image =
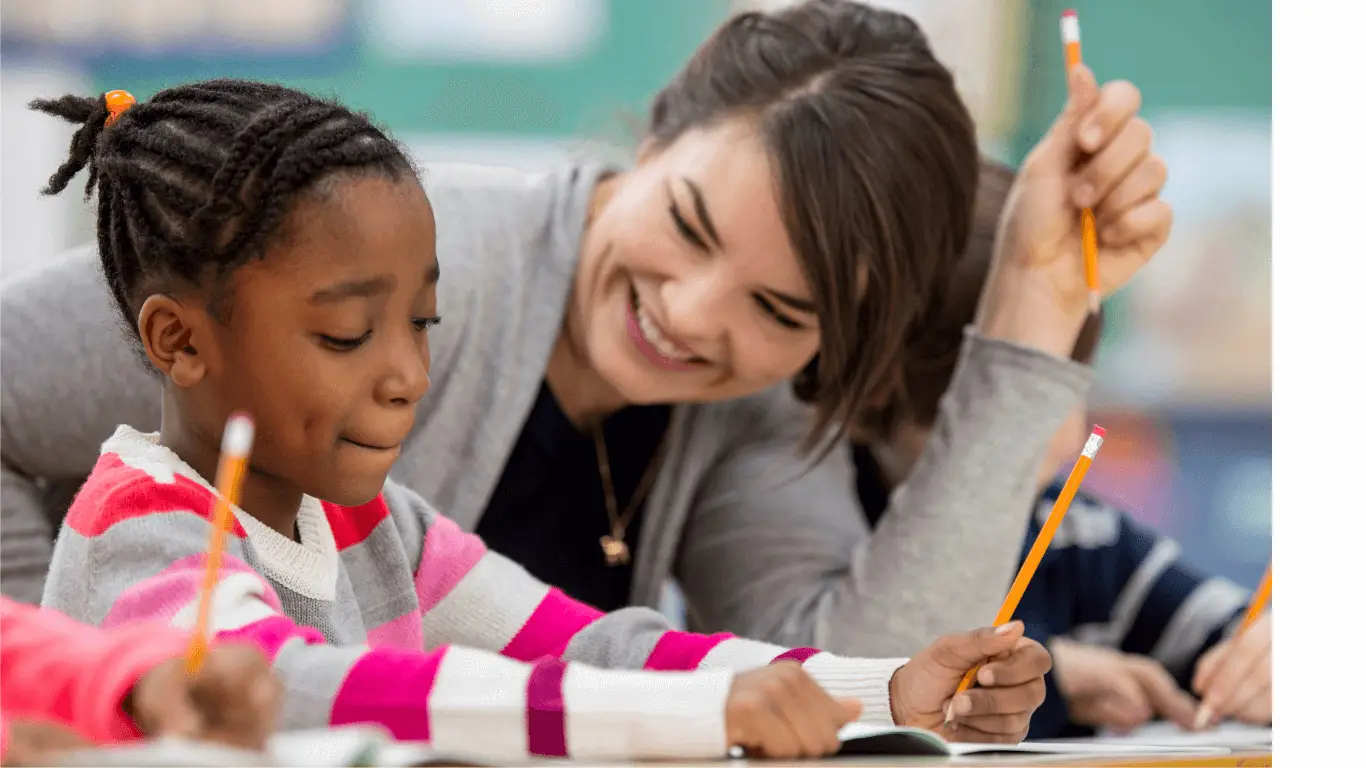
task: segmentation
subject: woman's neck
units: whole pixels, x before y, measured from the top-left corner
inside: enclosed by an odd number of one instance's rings
[[[290,539],[295,539],[297,517],[303,498],[303,492],[291,484],[261,472],[251,467],[243,483],[238,506],[253,517]],[[186,421],[181,418],[179,406],[170,395],[163,396],[160,442],[209,482],[217,482],[216,476],[221,447],[218,442],[198,432]]]
[[[546,381],[562,412],[578,428],[585,429],[627,405],[621,395],[594,370],[574,338],[571,319],[567,316],[551,354],[546,373]]]

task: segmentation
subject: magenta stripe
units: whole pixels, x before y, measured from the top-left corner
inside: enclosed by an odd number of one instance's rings
[[[486,548],[479,536],[463,532],[453,521],[437,515],[426,534],[420,563],[415,579],[420,612],[424,616],[441,601],[469,572],[486,553]]]
[[[372,647],[386,647],[416,651],[424,651],[421,617],[415,612],[411,612],[395,619],[368,630],[366,636],[366,644]]]
[[[331,715],[331,725],[360,724],[377,724],[388,729],[396,740],[425,742],[431,739],[428,700],[446,650],[442,649],[428,656],[394,649],[375,649],[362,656],[353,666],[340,687]]]
[[[570,640],[581,630],[600,618],[604,614],[596,609],[571,599],[559,590],[552,588],[537,606],[520,630],[502,650],[502,655],[521,661],[533,661],[547,656],[556,657],[562,655]]]
[[[696,669],[705,657],[719,644],[735,636],[724,633],[708,635],[674,631],[666,631],[660,638],[643,666],[644,670],[669,671],[684,671]]]
[[[177,612],[194,601],[202,587],[204,554],[199,553],[176,560],[155,576],[137,583],[119,595],[100,626],[113,628],[133,621],[152,621],[168,624]],[[220,580],[236,573],[247,573],[260,578],[245,562],[225,554],[219,574]],[[278,599],[267,585],[265,599],[275,611],[280,609]]]
[[[238,642],[249,642],[259,647],[264,654],[273,661],[283,646],[292,640],[298,639],[308,644],[325,644],[326,640],[321,632],[312,627],[295,624],[289,617],[282,615],[274,615],[235,629],[226,630],[215,633],[214,640],[216,644]]]
[[[791,649],[775,657],[770,663],[791,660],[799,663],[803,663],[813,656],[822,652],[820,649],[805,647]]]
[[[563,679],[566,672],[566,664],[555,658],[544,658],[535,665],[528,680],[527,699],[528,752],[532,755],[548,757],[564,757],[568,755],[563,692]]]

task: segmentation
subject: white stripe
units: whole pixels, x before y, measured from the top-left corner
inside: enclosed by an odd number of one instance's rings
[[[432,747],[500,759],[525,760],[528,756],[527,747],[526,690],[532,667],[490,652],[449,646],[440,664],[427,700]]]
[[[1120,513],[1114,507],[1082,501],[1073,503],[1057,529],[1048,547],[1053,550],[1061,550],[1073,547],[1084,549],[1096,549],[1112,545],[1118,541],[1121,529]],[[1036,518],[1042,526],[1051,514],[1052,504],[1040,503],[1036,508]]]
[[[811,657],[804,664],[804,670],[832,696],[838,698],[858,698],[862,704],[861,722],[880,724],[892,724],[890,705],[890,684],[893,674],[909,660],[905,658],[875,659],[842,657],[822,652]]]
[[[697,669],[715,669],[722,668],[743,671],[767,665],[777,656],[788,650],[781,646],[738,638],[730,638],[716,645],[699,663]]]
[[[1181,550],[1173,539],[1161,539],[1150,551],[1148,555],[1134,572],[1121,591],[1112,609],[1109,623],[1079,625],[1072,634],[1078,641],[1117,648],[1129,631],[1141,607],[1157,580],[1178,558]]]
[[[569,755],[580,760],[720,759],[727,755],[725,711],[733,676],[732,671],[671,672],[608,671],[575,664],[567,667],[562,688],[566,712],[566,739]]]
[[[1250,593],[1230,580],[1222,578],[1213,578],[1201,584],[1186,598],[1172,616],[1150,655],[1169,669],[1176,669],[1185,665],[1195,655],[1212,632],[1230,621],[1248,601]]]
[[[210,612],[209,630],[211,635],[223,631],[234,630],[278,614],[265,600],[265,586],[258,575],[238,572],[221,579],[214,588]],[[185,629],[193,628],[197,620],[202,595],[198,595],[192,601],[177,612],[170,622],[173,627]]]
[[[547,586],[532,577],[519,565],[491,551],[485,554],[453,589],[423,617],[423,631],[428,650],[447,644],[455,644],[496,651],[505,647],[522,628],[549,591]]]

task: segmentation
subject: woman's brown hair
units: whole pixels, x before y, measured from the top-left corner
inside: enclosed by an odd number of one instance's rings
[[[865,442],[884,442],[901,426],[909,424],[924,428],[931,427],[937,415],[939,402],[947,391],[961,351],[965,327],[974,322],[983,288],[991,267],[998,225],[1015,178],[1015,172],[1005,165],[988,161],[982,163],[971,236],[967,247],[953,267],[949,278],[932,298],[924,321],[904,339],[899,359],[903,370],[902,387],[880,403],[863,409],[855,415],[850,428],[855,438]],[[1072,353],[1072,360],[1090,363],[1099,344],[1104,315],[1091,315],[1084,323]]]
[[[787,10],[738,14],[721,27],[653,101],[648,142],[664,147],[689,130],[736,116],[754,120],[774,167],[784,223],[811,288],[820,320],[821,344],[817,355],[794,383],[797,396],[814,406],[816,420],[806,446],[813,447],[833,424],[843,429],[864,408],[905,388],[901,358],[905,338],[923,321],[932,298],[943,289],[952,263],[967,244],[979,170],[974,124],[955,87],[953,77],[935,57],[921,28],[906,15],[845,0],[810,0]]]

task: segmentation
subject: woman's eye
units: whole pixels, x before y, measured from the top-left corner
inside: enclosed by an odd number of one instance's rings
[[[372,332],[368,331],[357,338],[340,338],[331,336],[324,334],[319,334],[318,338],[324,347],[339,352],[346,352],[354,350],[358,348],[370,338]]]
[[[698,233],[683,217],[676,203],[670,202],[669,211],[675,225],[682,237],[691,244],[701,249],[706,250],[707,246]]]
[[[760,305],[764,312],[770,316],[777,323],[785,328],[793,330],[799,330],[805,327],[805,326],[781,312],[773,303],[766,298],[760,295],[756,295],[755,300]]]
[[[440,324],[442,318],[439,316],[434,316],[430,317],[420,317],[412,319],[413,327],[419,332],[426,332],[432,327]]]

